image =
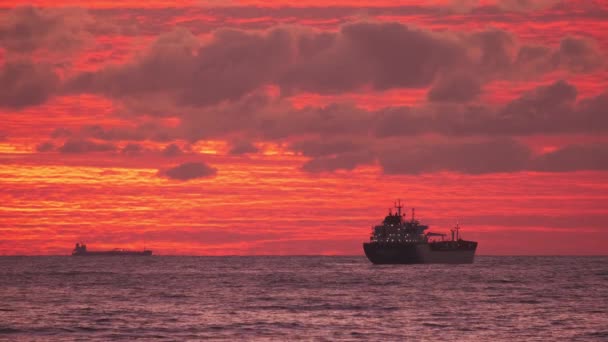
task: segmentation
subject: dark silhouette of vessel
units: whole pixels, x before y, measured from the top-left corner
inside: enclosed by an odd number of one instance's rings
[[[473,263],[475,253],[478,243],[474,241],[467,241],[462,239],[459,232],[460,228],[458,224],[451,230],[451,239],[446,241],[446,234],[425,232],[429,226],[421,225],[419,221],[415,219],[415,212],[412,208],[411,220],[406,220],[406,215],[401,212],[402,207],[400,201],[395,203],[396,213],[392,214],[392,209],[389,209],[389,213],[380,225],[373,226],[369,242],[363,243],[363,248],[368,259],[375,264],[418,264],[435,263],[460,264]]]
[[[136,251],[121,249],[115,249],[107,251],[91,251],[87,250],[87,245],[80,243],[76,243],[74,250],[72,252],[72,256],[151,256],[153,251],[145,249],[145,247],[143,251]]]

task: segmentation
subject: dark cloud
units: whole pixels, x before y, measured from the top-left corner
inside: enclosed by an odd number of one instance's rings
[[[361,145],[374,145],[370,138],[383,140],[394,137],[416,137],[423,141],[426,134],[436,134],[460,139],[464,137],[525,136],[537,134],[600,133],[608,131],[608,116],[604,115],[608,104],[608,94],[602,94],[589,98],[578,99],[576,87],[564,81],[558,81],[530,90],[503,106],[456,103],[452,102],[432,103],[416,107],[389,107],[376,110],[367,110],[348,104],[332,104],[320,107],[293,108],[286,99],[276,99],[260,96],[247,96],[239,101],[201,109],[190,109],[183,113],[180,124],[176,127],[167,128],[164,136],[162,126],[149,130],[140,129],[135,132],[149,132],[145,134],[133,134],[130,129],[126,131],[93,127],[83,129],[84,137],[103,140],[156,140],[163,136],[185,139],[191,142],[203,139],[226,139],[238,142],[240,137],[254,137],[250,139],[287,142],[292,150],[314,158],[327,156],[330,162],[337,154],[361,151]]]
[[[453,171],[462,173],[475,174],[518,171],[526,168],[531,154],[529,148],[524,145],[508,139],[497,139],[488,141],[464,143],[414,144],[404,148],[394,149],[390,148],[380,152],[378,156],[379,162],[385,173],[392,174],[415,174],[446,171]]]
[[[202,162],[187,162],[166,170],[159,173],[168,178],[178,180],[185,181],[198,178],[211,177],[216,175],[217,169],[213,168]]]
[[[594,42],[588,39],[579,37],[567,37],[561,40],[559,48],[555,53],[553,57],[556,63],[557,64],[571,71],[584,73],[596,70],[605,64],[605,60],[606,56],[602,54]]]
[[[476,78],[466,74],[457,73],[457,74],[447,76],[440,79],[432,86],[427,95],[428,100],[434,102],[466,102],[475,99],[481,92],[481,82]]]
[[[50,152],[55,150],[55,145],[51,142],[45,142],[38,144],[36,147],[36,151],[39,152]]]
[[[74,8],[40,8],[29,6],[17,6],[4,14],[0,19],[0,47],[14,53],[31,53],[39,49],[48,49],[50,53],[69,53],[82,46],[91,37],[86,27],[91,24],[91,19],[85,10]]]
[[[173,157],[178,156],[183,154],[184,152],[180,147],[180,146],[174,143],[173,143],[164,147],[162,151],[163,156],[168,157]]]
[[[120,151],[122,154],[130,156],[136,156],[142,154],[146,150],[142,145],[135,143],[131,142],[124,146]]]
[[[473,69],[477,75],[488,78],[492,75],[496,74],[501,75],[512,71],[511,68],[513,61],[512,56],[515,52],[517,48],[516,40],[513,35],[506,31],[494,29],[476,32],[465,38],[469,43],[469,47],[475,51],[475,61]]]
[[[333,44],[314,47],[316,53],[290,67],[279,80],[282,89],[291,94],[297,90],[325,93],[335,93],[351,91],[369,85],[376,89],[405,88],[422,87],[430,84],[438,72],[443,69],[449,69],[466,61],[466,52],[464,48],[453,41],[434,34],[395,23],[383,23],[362,22],[344,25],[334,39]]]
[[[351,22],[334,31],[322,31],[293,26],[280,26],[261,32],[219,28],[203,40],[183,28],[162,35],[146,50],[127,63],[108,66],[96,71],[82,73],[66,82],[64,89],[76,93],[98,93],[115,100],[124,117],[150,120],[154,122],[131,127],[88,126],[70,135],[57,131],[55,137],[71,137],[58,151],[69,153],[118,150],[131,156],[145,150],[134,142],[182,139],[191,143],[203,139],[222,139],[233,141],[230,154],[253,153],[257,151],[249,141],[275,140],[288,143],[291,149],[311,158],[302,168],[310,173],[342,169],[349,170],[363,164],[379,163],[387,173],[420,173],[446,170],[467,173],[507,172],[527,169],[558,170],[560,161],[570,157],[567,150],[534,159],[527,147],[508,139],[488,140],[494,136],[518,136],[536,134],[605,132],[608,128],[605,112],[608,97],[604,95],[579,100],[576,88],[563,80],[539,87],[502,106],[480,105],[473,101],[481,92],[484,83],[495,79],[524,77],[561,68],[576,72],[595,70],[604,63],[594,43],[583,38],[567,37],[555,48],[539,45],[522,45],[509,33],[497,29],[465,33],[431,32],[396,23]],[[0,73],[0,83],[7,91],[0,94],[0,106],[16,108],[43,103],[60,83],[53,70],[41,64],[7,62]],[[368,111],[350,104],[337,103],[319,107],[294,108],[289,97],[300,92],[327,94],[374,90],[381,91],[395,88],[428,88],[428,103],[415,107],[392,107]],[[419,136],[433,134],[455,137],[454,144],[413,143],[403,154],[386,146],[388,140]],[[165,172],[166,177],[181,179],[178,174],[196,174],[196,166],[185,164]],[[184,152],[174,143],[163,150],[165,156],[174,156]],[[179,119],[177,127],[164,127],[161,116]],[[130,142],[123,149],[99,141]],[[43,46],[44,41],[11,48],[26,51],[36,44]],[[581,151],[598,156],[599,149]],[[597,167],[587,160],[580,164]],[[275,94],[269,96],[268,85]]]
[[[524,93],[519,97],[500,107],[477,105],[462,106],[458,105],[446,105],[411,108],[405,107],[384,108],[373,114],[374,133],[378,138],[398,136],[418,135],[428,133],[435,133],[452,136],[490,136],[494,135],[511,136],[523,136],[536,134],[595,133],[608,131],[608,116],[604,115],[608,100],[607,93],[578,101],[578,91],[574,86],[564,81],[557,81],[551,84],[540,86]]]
[[[387,108],[383,108],[375,112],[373,118],[369,124],[370,129],[372,130],[376,137],[381,138],[410,135],[423,133],[429,129],[429,125],[432,125],[436,120],[429,115],[422,114],[418,113],[409,107],[389,107]]]
[[[59,78],[50,66],[43,64],[37,64],[30,61],[8,61],[0,70],[0,107],[5,107],[19,109],[44,103],[55,91],[59,84]]]
[[[116,146],[112,144],[106,143],[99,143],[92,141],[88,140],[84,140],[68,139],[58,150],[59,152],[69,154],[74,154],[96,152],[108,152],[116,150]]]
[[[536,77],[543,74],[560,68],[575,73],[587,73],[598,70],[606,65],[605,61],[606,57],[604,53],[600,50],[594,42],[587,38],[579,37],[566,37],[561,40],[558,48],[554,50],[546,46],[538,45],[524,45],[519,48],[510,72],[518,77],[525,78]]]
[[[236,100],[271,80],[281,66],[290,60],[291,34],[287,29],[274,29],[264,35],[235,30],[223,29],[215,32],[210,43],[200,46],[198,39],[187,30],[178,30],[161,36],[144,55],[131,63],[120,67],[107,68],[99,72],[82,74],[68,83],[68,89],[79,92],[100,92],[115,98],[161,93],[171,94],[176,102],[182,105],[205,106],[227,100]]]
[[[509,11],[516,11],[520,12],[541,10],[553,7],[563,2],[563,0],[497,0],[495,1],[484,2],[487,4],[485,5],[494,6],[500,10]],[[470,7],[476,7],[481,5],[479,0],[455,0],[454,2],[459,3],[468,3]]]
[[[352,170],[361,165],[374,163],[374,155],[368,151],[362,150],[363,151],[358,151],[342,153],[331,155],[325,155],[311,159],[302,165],[302,169],[307,172],[313,173],[330,172],[338,170]]]
[[[580,132],[597,133],[605,133],[608,129],[608,117],[606,110],[608,107],[608,92],[605,92],[596,96],[584,99],[579,102],[575,112],[576,117],[575,117],[568,121],[573,132],[580,131]]]
[[[192,57],[198,43],[195,38],[190,32],[183,30],[178,30],[160,36],[144,55],[127,64],[120,66],[111,66],[96,72],[86,72],[67,82],[66,87],[67,91],[101,93],[113,98],[118,98],[163,92],[172,93],[187,84],[183,83],[189,78],[192,71]]]
[[[241,155],[246,154],[255,153],[259,152],[259,148],[250,142],[245,140],[239,140],[237,141],[232,143],[230,147],[230,149],[228,153],[232,155]]]
[[[513,69],[518,70],[520,74],[526,77],[534,76],[548,72],[557,67],[555,59],[551,57],[553,52],[551,48],[541,45],[531,45],[524,45],[518,50],[514,60]]]
[[[208,108],[191,108],[182,112],[180,125],[176,128],[177,134],[191,142],[203,139],[218,138],[225,138],[227,134],[234,132],[257,131],[262,124],[264,115],[276,112],[281,105],[275,103],[271,103],[269,97],[261,94],[255,93],[247,96],[237,101],[228,103],[224,103]],[[270,120],[272,125],[278,118],[273,116]],[[284,109],[288,111],[291,107],[286,106]],[[284,112],[278,117],[284,117]],[[253,134],[254,137],[259,134]]]
[[[474,142],[456,140],[449,142],[420,142],[405,140],[380,141],[361,150],[314,157],[304,164],[302,169],[310,173],[329,172],[340,170],[350,170],[362,165],[371,165],[377,162],[385,174],[418,174],[442,172],[455,172],[465,174],[480,174],[527,171],[564,172],[587,170],[608,170],[608,144],[569,145],[552,152],[538,155],[533,154],[529,147],[512,139],[504,138],[502,139],[484,139]]]
[[[292,59],[293,45],[293,33],[286,29],[274,29],[263,35],[250,33],[242,31],[225,29],[215,32],[213,42],[200,48],[194,61],[194,69],[189,82],[192,87],[186,87],[179,100],[183,103],[194,105],[204,105],[216,103],[225,100],[236,100],[276,78],[276,74]],[[208,84],[208,87],[201,88],[201,84]]]
[[[127,64],[107,67],[99,71],[83,73],[69,80],[66,86],[69,91],[99,93],[126,102],[147,102],[154,98],[164,98],[177,107],[174,111],[190,107],[206,107],[226,102],[235,102],[268,85],[278,85],[283,97],[300,92],[310,92],[326,94],[350,92],[364,89],[423,88],[437,82],[429,95],[431,100],[460,101],[472,98],[479,93],[481,83],[497,78],[512,78],[542,65],[543,73],[563,65],[572,70],[573,65],[585,64],[585,71],[596,66],[599,54],[592,44],[584,40],[572,38],[565,39],[556,51],[547,47],[520,45],[509,32],[493,30],[456,34],[435,33],[397,23],[356,22],[343,25],[337,32],[324,32],[296,26],[280,26],[261,32],[249,32],[233,29],[221,29],[213,32],[209,40],[203,43],[189,31],[181,29],[160,36],[148,50]],[[460,94],[449,90],[449,86],[460,86]]]
[[[292,143],[289,147],[294,151],[299,152],[306,156],[313,157],[302,165],[302,169],[307,172],[314,173],[329,172],[337,170],[351,170],[355,168],[359,165],[372,163],[375,160],[373,154],[367,150],[368,146],[362,142],[354,142],[353,140],[339,139],[327,140],[316,139],[312,140],[304,140]]]
[[[561,132],[569,129],[572,120],[576,120],[574,107],[577,96],[577,89],[569,83],[562,81],[558,81],[548,86],[540,86],[535,89],[524,94],[520,97],[507,104],[497,115],[487,128],[499,132],[523,135],[532,133],[551,132]]]
[[[71,130],[64,128],[55,128],[51,134],[52,139],[53,138],[64,138],[72,136],[72,134]]]
[[[591,144],[589,145],[575,145],[567,146],[563,148],[540,156],[534,160],[532,169],[540,171],[557,172],[565,172],[581,170],[608,170],[608,144]]]
[[[117,127],[105,128],[99,125],[89,125],[81,128],[79,134],[81,136],[86,138],[90,138],[109,141],[118,140],[129,140],[140,141],[146,139],[146,135],[136,130],[131,129],[127,127]]]
[[[271,139],[281,139],[296,136],[302,136],[313,134],[321,136],[322,138],[333,139],[337,136],[357,135],[362,136],[366,136],[369,131],[370,123],[373,118],[374,113],[357,107],[351,104],[335,103],[320,107],[307,107],[299,109],[295,109],[291,107],[284,107],[280,102],[277,109],[260,109],[261,116],[253,118],[258,122],[254,126],[258,134],[262,134],[264,138]]]
[[[290,149],[301,153],[306,156],[315,157],[320,157],[345,153],[349,153],[362,150],[365,146],[361,143],[356,143],[352,140],[336,140],[330,141],[318,139],[313,140],[306,140],[295,142],[290,145]]]
[[[90,138],[109,141],[118,141],[123,140],[140,141],[147,140],[166,141],[170,140],[172,134],[169,129],[158,124],[154,123],[147,123],[145,124],[141,124],[135,127],[115,127],[105,128],[99,125],[90,125],[82,127],[78,134],[80,136],[84,138]]]

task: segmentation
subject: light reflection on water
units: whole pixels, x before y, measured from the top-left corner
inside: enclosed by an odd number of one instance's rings
[[[0,294],[2,301],[0,312],[0,340],[73,339],[97,340],[142,338],[164,340],[204,339],[209,338],[246,339],[477,340],[605,340],[608,336],[607,322],[608,280],[607,257],[478,257],[473,265],[428,265],[374,266],[362,257],[154,257],[0,257]]]

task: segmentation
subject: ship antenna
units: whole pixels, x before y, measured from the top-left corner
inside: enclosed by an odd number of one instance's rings
[[[399,200],[398,198],[398,202],[395,203],[395,206],[398,210],[398,216],[401,216],[401,210],[403,207],[401,204],[400,198]]]
[[[415,208],[412,208],[412,223],[415,219]]]

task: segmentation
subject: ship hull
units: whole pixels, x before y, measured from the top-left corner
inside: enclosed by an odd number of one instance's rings
[[[475,252],[477,246],[477,242],[466,242],[461,244],[447,245],[449,244],[435,245],[427,243],[396,244],[371,242],[363,244],[364,250],[367,257],[373,264],[429,264],[433,263],[450,264],[468,264],[473,263]]]
[[[87,252],[74,253],[71,255],[76,256],[150,256],[152,255],[152,251],[146,251],[97,251],[91,252],[87,251]]]

